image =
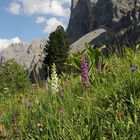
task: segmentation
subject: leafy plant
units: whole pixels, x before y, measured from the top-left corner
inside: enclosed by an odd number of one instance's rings
[[[6,61],[0,68],[0,93],[13,93],[11,94],[18,92],[25,92],[29,87],[29,83],[30,83],[25,70],[24,67],[23,67],[18,64],[17,63],[14,59],[13,59]]]
[[[95,63],[95,57],[92,56],[94,59],[89,60],[92,64],[90,72],[90,86],[87,88],[82,88],[82,80],[86,81],[88,79],[87,74],[87,63],[84,59],[82,68],[84,69],[83,74],[84,78],[82,79],[81,74],[81,64],[78,64],[81,60],[82,55],[74,55],[78,62],[77,64],[73,64],[76,70],[69,75],[65,73],[59,77],[61,81],[58,92],[53,96],[51,89],[51,85],[55,81],[56,76],[55,73],[53,78],[48,82],[49,86],[48,87],[40,88],[37,93],[31,94],[28,92],[24,94],[16,94],[7,98],[5,95],[0,98],[0,131],[3,136],[7,139],[24,139],[59,140],[92,140],[96,139],[103,140],[120,140],[124,139],[129,140],[137,140],[140,136],[140,66],[140,53],[139,51],[130,55],[132,56],[130,57],[124,56],[118,57],[115,55],[105,58],[99,55],[98,61],[105,63],[105,67],[98,72],[98,70]],[[85,54],[89,55],[89,52],[84,52]],[[75,74],[80,75],[75,77]],[[131,63],[129,60],[131,58]],[[130,65],[133,64],[133,67]]]
[[[88,61],[89,73],[91,73],[91,72],[94,68],[98,68],[98,63],[101,62],[103,66],[104,64],[105,63],[103,57],[104,59],[104,57],[101,51],[103,49],[101,48],[97,49],[93,49],[93,47],[88,44],[84,44],[86,45],[86,48],[81,52],[83,53],[73,54],[70,58],[70,63],[74,66],[77,71],[77,72],[81,72],[81,66],[82,60],[82,56],[86,56],[86,57]]]

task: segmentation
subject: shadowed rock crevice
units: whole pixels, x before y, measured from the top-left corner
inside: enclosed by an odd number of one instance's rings
[[[105,1],[101,0],[98,0],[96,4],[94,6],[91,1],[90,3],[93,5],[92,12],[92,13],[90,17],[93,17],[88,21],[90,21],[90,25],[92,25],[92,29],[91,27],[90,31],[93,30],[101,25],[103,25],[107,27],[110,27],[111,23],[112,25],[113,11],[113,2],[112,4],[111,0],[103,0]],[[106,11],[106,15],[105,13]]]
[[[72,0],[71,11],[72,15],[71,13],[71,17],[69,22],[69,26],[67,31],[69,36],[70,42],[74,42],[72,41],[76,40],[88,32],[88,15],[89,11],[88,11],[89,9],[87,3],[87,1],[86,0],[82,0],[78,1],[78,3],[76,0]],[[75,39],[73,40],[72,35]],[[77,2],[77,4],[75,3]]]

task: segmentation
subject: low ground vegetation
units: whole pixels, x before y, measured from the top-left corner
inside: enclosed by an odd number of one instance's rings
[[[68,72],[63,73],[58,79],[55,64],[53,64],[53,69],[51,77],[44,81],[44,85],[36,90],[21,92],[17,90],[18,94],[0,94],[0,138],[13,139],[21,139],[26,140],[30,139],[47,140],[91,140],[95,139],[104,140],[111,140],[116,139],[120,140],[125,139],[125,140],[136,139],[140,137],[140,60],[140,52],[137,46],[137,52],[133,52],[128,49],[124,51],[124,55],[120,57],[113,55],[106,59],[100,52],[100,50],[93,50],[89,47],[80,54],[71,56],[69,61]]]
[[[26,72],[25,68],[20,65],[13,59],[6,61],[0,68],[0,93],[11,94],[13,94],[19,92],[24,92],[28,90],[29,89],[29,85],[30,85],[29,79],[27,75],[27,70]]]

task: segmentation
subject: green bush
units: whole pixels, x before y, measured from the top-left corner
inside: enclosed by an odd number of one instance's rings
[[[11,94],[18,92],[24,92],[28,89],[29,85],[29,80],[28,78],[25,70],[24,67],[23,67],[18,64],[17,63],[14,59],[13,59],[6,61],[0,68],[0,93],[13,93]]]

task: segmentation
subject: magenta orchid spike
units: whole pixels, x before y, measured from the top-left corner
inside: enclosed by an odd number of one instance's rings
[[[102,71],[102,65],[100,61],[98,64],[98,73],[101,73]]]
[[[85,88],[88,88],[89,86],[89,81],[88,68],[88,63],[86,57],[83,57],[82,62],[82,67],[81,65],[82,73],[82,83]]]

